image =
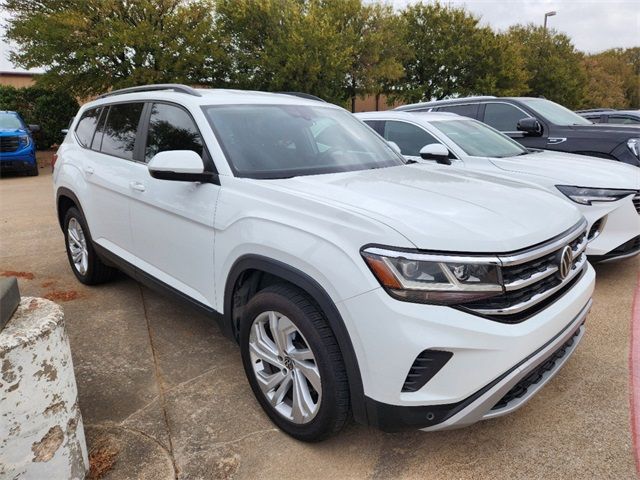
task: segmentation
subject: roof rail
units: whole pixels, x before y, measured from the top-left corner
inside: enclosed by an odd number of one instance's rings
[[[590,109],[576,110],[575,113],[587,113],[606,112],[613,112],[617,111],[615,109],[607,108],[594,108]]]
[[[168,90],[180,93],[184,93],[189,95],[201,97],[201,93],[189,86],[181,84],[154,84],[152,85],[148,85],[138,86],[120,89],[105,93],[99,96],[98,99],[105,98],[111,96],[129,93],[144,92]]]
[[[294,96],[306,99],[318,101],[326,103],[326,101],[321,98],[314,95],[302,92],[276,92],[276,93]]]

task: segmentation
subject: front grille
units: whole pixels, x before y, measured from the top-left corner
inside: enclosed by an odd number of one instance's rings
[[[19,136],[8,136],[6,137],[0,136],[0,152],[13,152],[19,149]]]
[[[633,198],[633,203],[636,210],[640,215],[640,192],[638,192]]]
[[[571,337],[559,348],[537,367],[510,389],[505,395],[491,410],[498,410],[505,407],[514,400],[520,398],[525,395],[530,387],[540,382],[543,378],[545,373],[553,369],[558,361],[566,354],[568,349],[573,345],[580,332],[580,328],[578,328],[572,337]]]
[[[463,309],[505,323],[518,323],[537,313],[561,296],[577,282],[586,266],[586,256],[585,251],[587,243],[585,222],[564,236],[523,252],[497,256],[502,264],[502,274],[504,290],[503,294],[463,305]],[[572,257],[566,277],[561,278],[561,256],[566,246],[571,247]]]

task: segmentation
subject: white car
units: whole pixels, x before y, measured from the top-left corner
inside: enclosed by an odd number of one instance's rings
[[[640,254],[640,168],[615,161],[560,152],[528,149],[484,123],[451,113],[431,113],[390,111],[355,114],[388,141],[395,143],[406,158],[428,164],[439,163],[496,175],[505,175],[515,180],[534,183],[556,195],[569,200],[581,210],[589,225],[587,253],[591,262],[619,260]]]
[[[340,107],[290,95],[226,90],[196,90],[177,84],[117,90],[81,107],[60,149],[54,171],[55,199],[71,268],[80,282],[93,285],[110,279],[116,266],[128,274],[190,302],[216,319],[229,337],[238,342],[248,380],[265,413],[284,431],[301,440],[316,441],[338,431],[352,413],[357,421],[387,430],[452,428],[505,414],[521,406],[557,372],[581,340],[594,286],[595,272],[586,260],[586,222],[576,207],[540,189],[508,180],[410,164],[374,132]]]

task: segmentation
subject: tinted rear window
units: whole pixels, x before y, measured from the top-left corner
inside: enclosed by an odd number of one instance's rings
[[[452,113],[476,119],[478,108],[478,104],[466,104],[464,105],[453,105],[438,107],[437,111],[441,112],[445,112]]]
[[[144,103],[125,103],[110,106],[104,127],[104,132],[101,147],[101,152],[107,154],[130,160],[133,159],[133,154],[135,146],[137,130]]]
[[[93,108],[84,112],[76,127],[76,136],[80,144],[85,147],[89,147],[91,143],[96,125],[98,121],[101,108]]]

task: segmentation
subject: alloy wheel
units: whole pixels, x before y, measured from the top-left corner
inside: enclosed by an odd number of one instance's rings
[[[305,424],[313,420],[319,410],[322,396],[321,378],[314,354],[305,338],[293,322],[287,316],[275,311],[266,311],[256,317],[251,327],[249,339],[249,351],[254,374],[262,392],[274,409],[287,420],[297,424]]]
[[[67,236],[68,247],[73,263],[74,267],[80,275],[85,275],[88,269],[88,262],[89,258],[86,239],[82,227],[76,218],[71,218],[68,223]]]

